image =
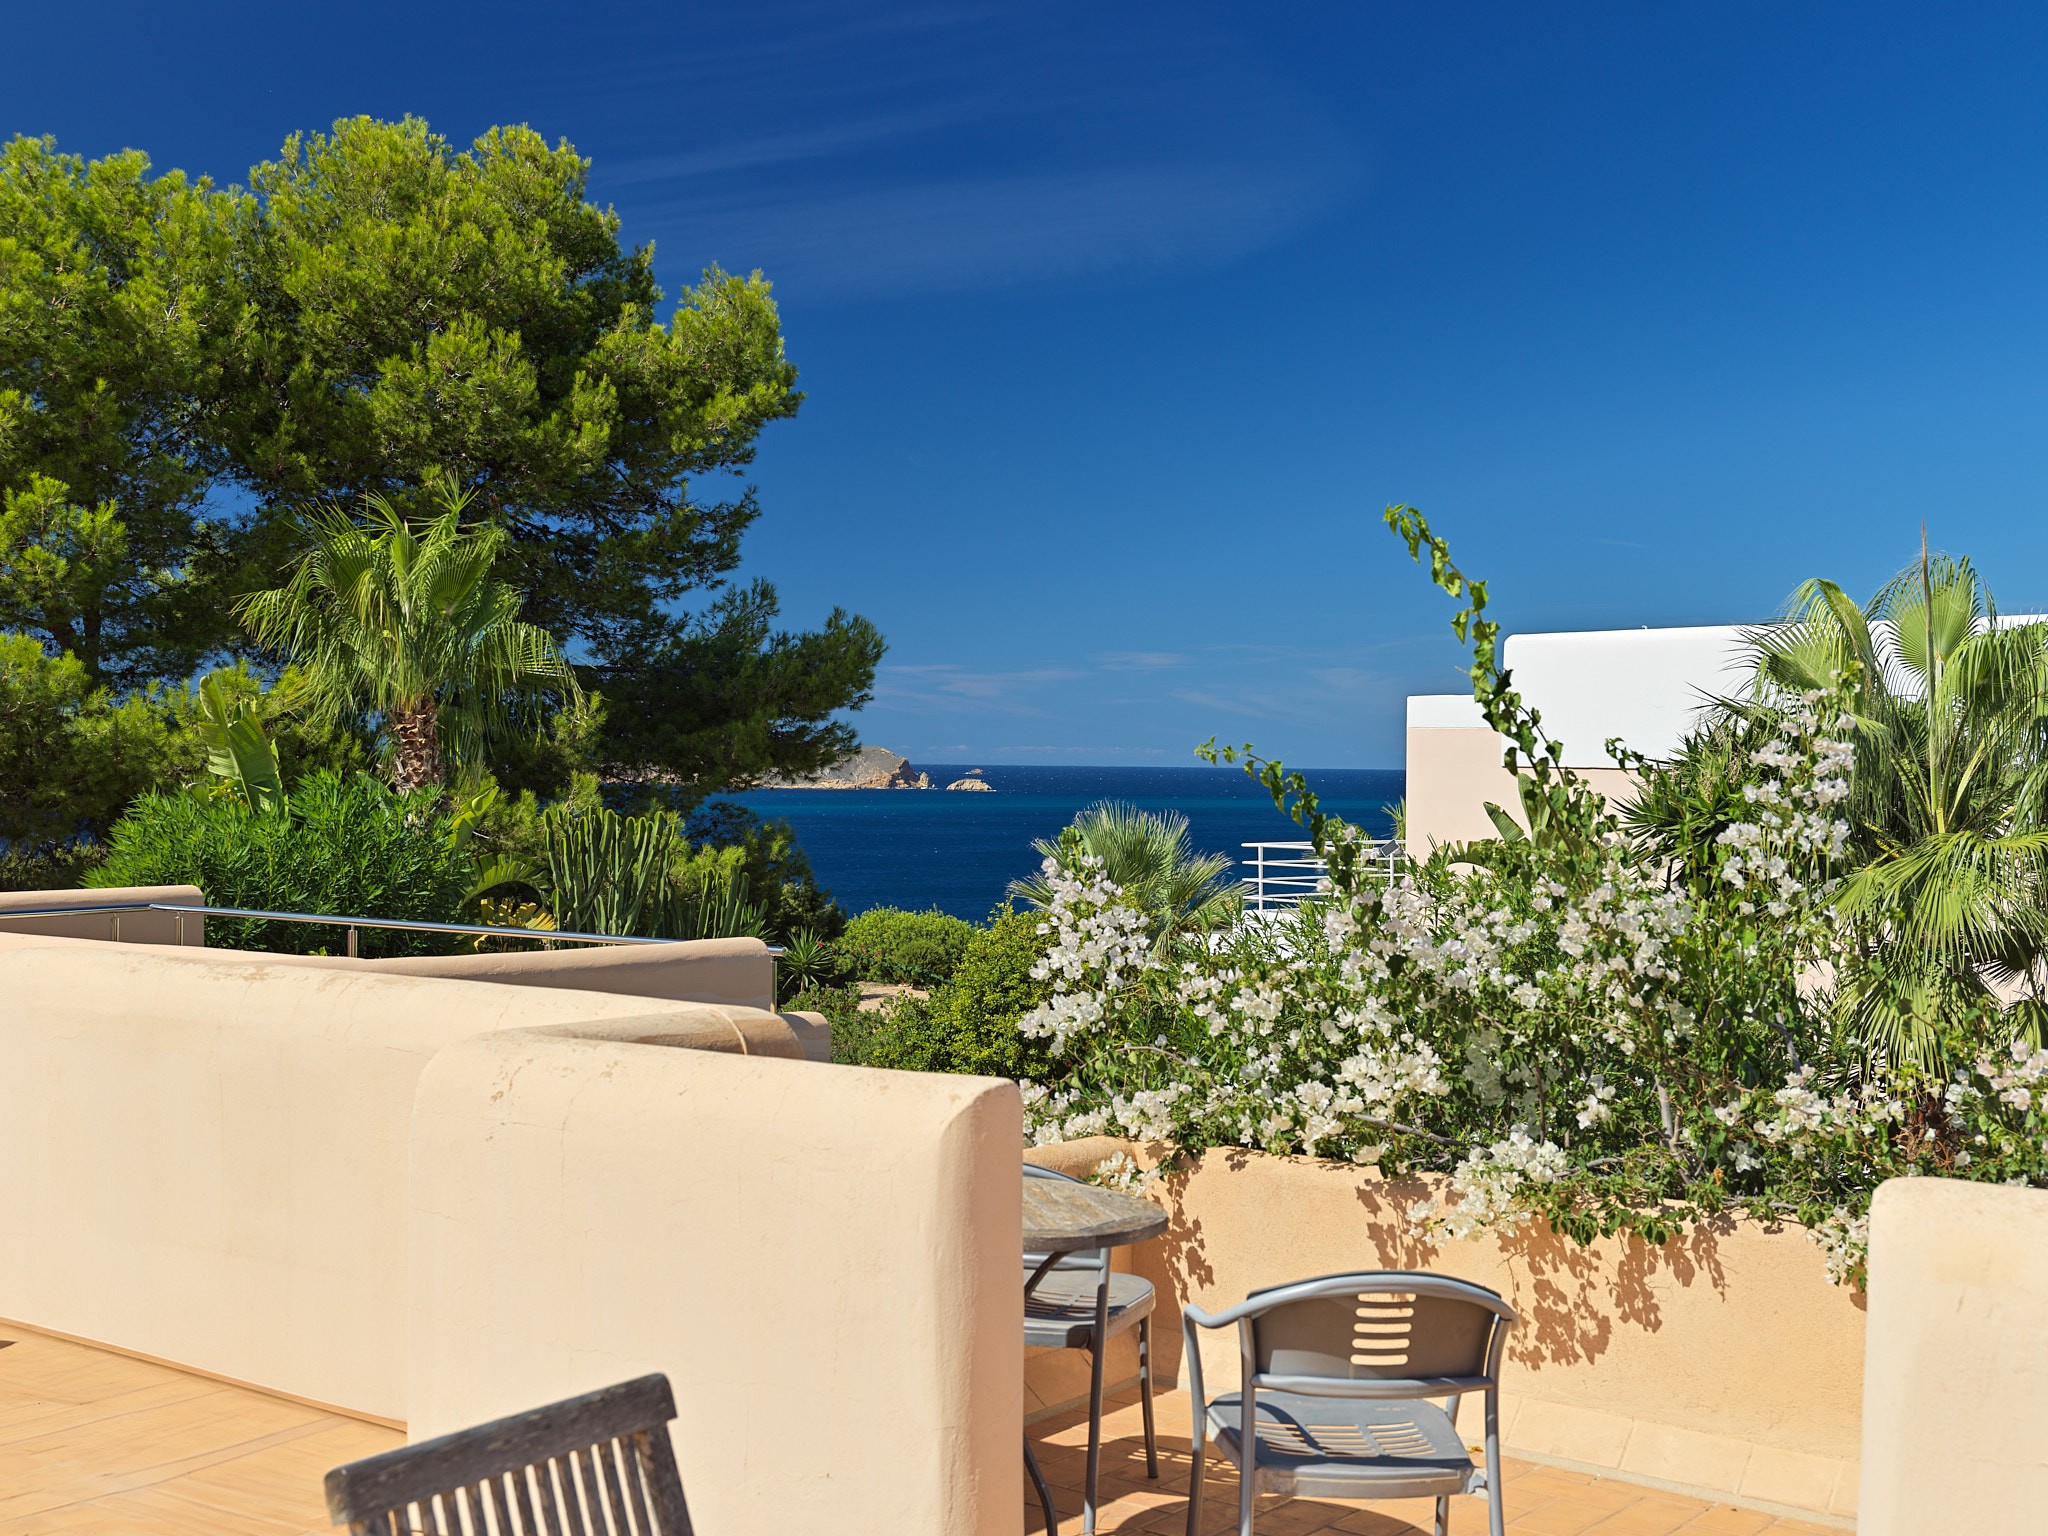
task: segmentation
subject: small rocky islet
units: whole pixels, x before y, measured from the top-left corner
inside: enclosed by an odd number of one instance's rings
[[[879,746],[863,746],[848,758],[813,775],[798,777],[776,777],[759,786],[765,789],[832,789],[836,790],[901,789],[934,789],[929,773],[915,770],[906,758]],[[948,791],[993,792],[993,787],[976,772],[943,786]]]

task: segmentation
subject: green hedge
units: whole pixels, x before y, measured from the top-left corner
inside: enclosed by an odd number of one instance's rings
[[[970,936],[951,979],[926,998],[905,997],[884,1012],[861,1015],[835,1031],[835,1058],[859,1064],[905,1070],[954,1072],[1017,1078],[1042,1076],[1050,1065],[1045,1046],[1019,1035],[1016,1022],[1050,994],[1051,982],[1034,980],[1029,973],[1042,954],[1045,940],[1037,931],[1043,915],[1030,911],[1000,913],[985,930],[968,927]]]
[[[851,920],[834,947],[849,973],[865,980],[935,987],[953,978],[978,931],[973,924],[936,911],[914,912],[887,907],[872,909]]]

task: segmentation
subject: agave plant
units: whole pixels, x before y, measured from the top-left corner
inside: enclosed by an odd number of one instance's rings
[[[1036,840],[1033,848],[1064,870],[1074,871],[1083,857],[1099,860],[1105,877],[1120,887],[1150,918],[1154,938],[1214,930],[1227,925],[1242,912],[1245,886],[1226,877],[1232,861],[1226,855],[1194,853],[1185,816],[1148,812],[1122,802],[1105,801],[1083,810],[1058,841]],[[1043,873],[1011,882],[1010,895],[1040,910],[1051,906],[1051,885]]]
[[[1830,581],[1809,581],[1796,592],[1785,624],[1757,632],[1757,689],[1748,709],[1766,712],[1839,676],[1852,681],[1856,759],[1846,810],[1852,830],[1848,866],[1835,898],[1853,954],[1837,993],[1842,1023],[1879,1060],[1939,1068],[1943,1031],[1969,1016],[2000,1016],[2003,1027],[2038,1042],[2048,1010],[2048,625],[2001,623],[1990,593],[1969,562],[1923,554],[1921,561],[1889,582],[1861,609]]]

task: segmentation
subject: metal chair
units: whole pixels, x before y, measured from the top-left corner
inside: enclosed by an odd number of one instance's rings
[[[1473,1283],[1418,1272],[1373,1271],[1323,1277],[1254,1291],[1246,1301],[1213,1316],[1192,1304],[1184,1307],[1185,1356],[1193,1408],[1192,1453],[1187,1530],[1199,1532],[1206,1437],[1239,1469],[1239,1536],[1252,1536],[1256,1493],[1355,1499],[1429,1497],[1436,1499],[1435,1536],[1447,1536],[1451,1495],[1485,1492],[1492,1536],[1504,1533],[1498,1430],[1498,1377],[1507,1333],[1520,1319],[1497,1293]],[[1196,1329],[1238,1325],[1243,1385],[1239,1392],[1205,1398]],[[1484,1393],[1484,1467],[1475,1466],[1454,1424],[1458,1400],[1471,1392]]]
[[[1159,1477],[1152,1393],[1150,1322],[1156,1299],[1153,1285],[1141,1277],[1112,1270],[1107,1248],[1055,1256],[1038,1253],[1024,1254],[1025,1312],[1024,1333],[1027,1346],[1087,1349],[1092,1356],[1083,1516],[1083,1536],[1094,1536],[1096,1519],[1106,1341],[1133,1327],[1137,1328],[1140,1391],[1148,1477]],[[1027,1461],[1046,1516],[1048,1536],[1056,1530],[1049,1497],[1026,1442]],[[1025,1177],[1080,1182],[1052,1170],[1024,1164]]]
[[[656,1374],[337,1467],[326,1474],[325,1489],[331,1520],[357,1536],[606,1536],[693,1536],[667,1426],[676,1414],[668,1378]]]

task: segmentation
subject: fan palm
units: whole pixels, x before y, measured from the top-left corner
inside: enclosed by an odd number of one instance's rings
[[[1967,561],[1926,556],[1888,583],[1861,609],[1830,581],[1808,581],[1795,595],[1785,624],[1756,633],[1758,704],[1767,710],[1787,695],[1830,687],[1837,676],[1849,677],[1856,758],[1846,810],[1851,827],[1850,868],[1835,896],[1855,953],[1838,992],[1843,1022],[1879,1060],[1938,1067],[1943,1025],[1994,1007],[1997,994],[2018,998],[2004,1014],[2005,1028],[2039,1039],[2048,959],[2048,625],[2001,623],[1986,585]]]
[[[500,527],[462,523],[468,497],[439,482],[428,489],[439,510],[421,522],[408,521],[383,496],[366,495],[361,519],[335,508],[320,508],[302,518],[311,543],[283,587],[250,594],[237,603],[236,614],[261,643],[290,655],[304,674],[302,697],[317,717],[339,718],[365,712],[380,719],[392,742],[397,787],[402,791],[445,782],[444,758],[463,763],[479,759],[485,739],[508,724],[515,700],[544,691],[575,696],[575,676],[554,639],[543,628],[518,620],[522,594],[490,573],[508,538]]]
[[[1153,936],[1209,931],[1236,918],[1243,905],[1244,885],[1225,878],[1232,862],[1226,855],[1194,853],[1185,816],[1147,812],[1122,802],[1102,802],[1081,811],[1060,841],[1035,840],[1036,851],[1071,871],[1082,855],[1101,860],[1103,875],[1150,917]],[[1035,908],[1049,908],[1053,897],[1049,881],[1043,874],[1011,882],[1010,894]]]

